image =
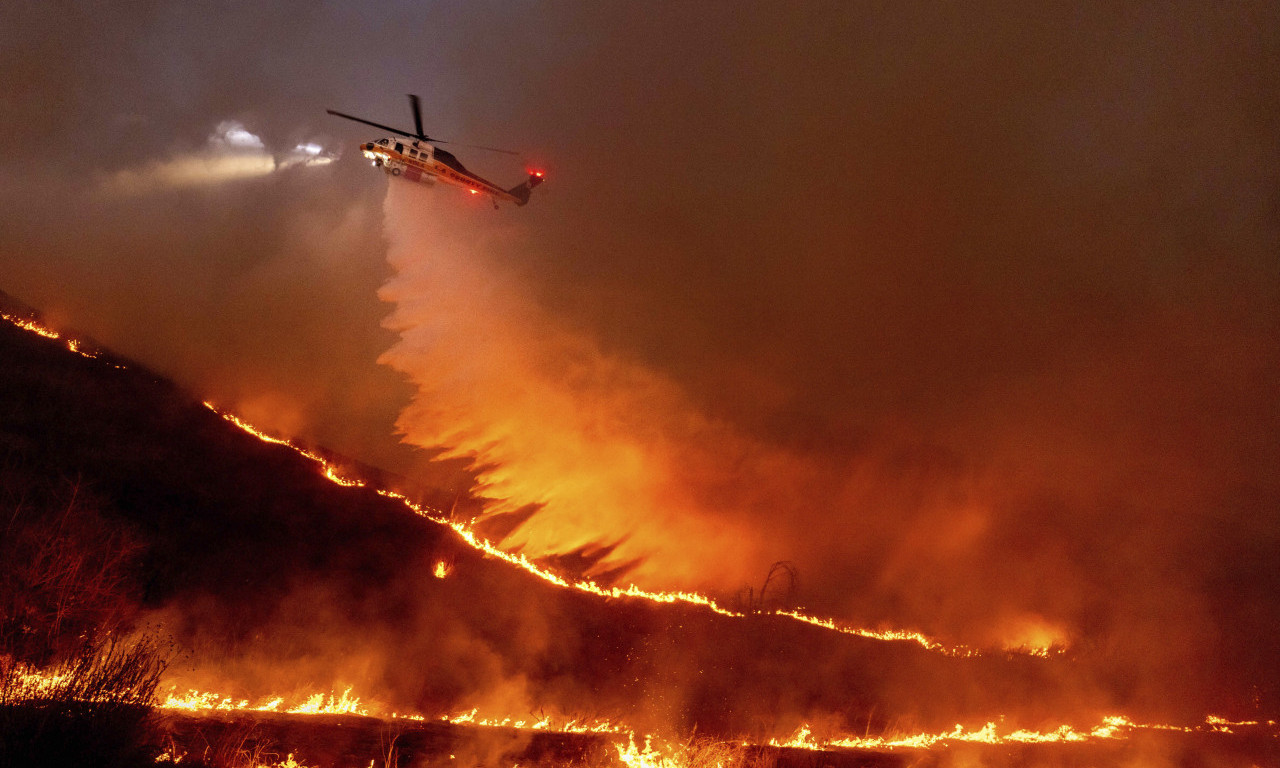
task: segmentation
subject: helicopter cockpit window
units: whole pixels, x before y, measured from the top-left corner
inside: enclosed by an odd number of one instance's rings
[[[389,140],[385,138],[378,140],[378,144],[382,146],[388,146],[389,142]]]

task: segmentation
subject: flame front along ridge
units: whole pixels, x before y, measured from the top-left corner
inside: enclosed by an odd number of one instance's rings
[[[604,587],[588,579],[571,579],[534,562],[524,555],[508,552],[474,531],[470,524],[452,519],[443,511],[415,502],[400,492],[379,488],[371,488],[379,495],[399,501],[414,514],[451,529],[473,549],[502,560],[554,585],[606,598],[635,598],[663,604],[681,603],[701,607],[729,618],[744,618],[746,613],[724,608],[711,597],[691,591],[663,591],[649,590],[632,584],[626,587]],[[955,657],[981,656],[985,651],[963,645],[949,645],[916,631],[895,629],[879,630],[845,626],[832,619],[810,616],[799,611],[777,610],[762,614],[790,619],[823,629],[870,639],[914,643],[927,650]],[[233,414],[223,411],[206,400],[205,406],[243,431],[263,441],[289,448],[318,464],[323,475],[336,484],[346,487],[369,487],[364,481],[345,476],[324,457],[289,440],[272,436]],[[1060,646],[1002,649],[998,652],[1041,657],[1066,650]]]

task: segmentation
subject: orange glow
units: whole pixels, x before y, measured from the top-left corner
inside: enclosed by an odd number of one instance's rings
[[[450,528],[473,549],[504,561],[557,586],[573,589],[606,598],[635,598],[657,603],[695,605],[726,617],[743,618],[747,614],[724,608],[712,598],[695,592],[646,590],[633,584],[626,587],[605,587],[587,579],[571,579],[533,562],[524,555],[507,552],[474,531],[470,524],[451,519],[444,511],[416,503],[398,492],[382,489],[375,489],[378,494],[399,501],[417,515]],[[915,631],[892,629],[876,630],[844,626],[831,619],[814,617],[798,611],[776,611],[767,615],[791,619],[825,629],[875,640],[915,643],[928,650],[951,656],[967,657],[981,654],[979,650],[961,645],[948,645]],[[349,487],[365,487],[363,481],[347,477],[320,455],[300,447],[289,441],[266,434],[232,414],[221,412],[212,403],[204,402],[205,406],[244,431],[266,442],[287,447],[320,465],[321,473],[334,483]],[[1020,648],[1008,652],[1044,657],[1050,654],[1049,648]]]
[[[633,584],[626,587],[604,587],[589,579],[571,579],[533,562],[524,555],[507,552],[474,531],[469,524],[453,520],[443,511],[413,502],[401,493],[374,488],[380,495],[398,500],[416,515],[449,527],[473,549],[505,561],[551,584],[611,599],[632,598],[667,604],[683,604],[701,607],[726,617],[743,619],[744,613],[725,608],[712,598],[695,592],[646,590]],[[952,656],[975,656],[981,651],[962,645],[948,645],[915,631],[894,629],[873,630],[842,625],[831,619],[811,616],[798,611],[776,611],[769,615],[787,618],[832,631],[877,640],[915,643],[928,650]],[[320,472],[331,482],[346,487],[366,487],[365,481],[348,476],[322,456],[292,442],[266,433],[233,414],[221,411],[210,402],[204,402],[206,407],[243,431],[265,442],[288,448],[319,465]],[[61,340],[61,335],[34,322],[3,313],[3,318],[16,326],[50,339]],[[1007,651],[1035,656],[1047,656],[1052,651],[1062,651],[1062,646],[1048,647],[1025,646]],[[94,358],[67,341],[68,349],[85,357]]]
[[[1200,725],[1140,724],[1123,715],[1110,715],[1091,728],[1064,724],[1048,731],[1006,727],[1000,717],[977,727],[958,724],[951,730],[935,733],[897,733],[863,737],[838,735],[816,738],[806,723],[789,740],[770,739],[768,746],[812,750],[851,748],[875,750],[927,750],[953,743],[1003,744],[1072,743],[1125,739],[1135,732],[1147,730],[1189,733],[1235,733],[1238,728],[1268,728],[1277,737],[1275,721],[1240,720],[1210,715]],[[398,501],[414,514],[450,528],[462,541],[479,553],[502,560],[550,584],[607,599],[634,598],[654,603],[694,605],[730,619],[746,618],[748,614],[723,607],[715,599],[695,592],[646,590],[633,584],[625,588],[602,586],[590,579],[575,579],[534,562],[523,554],[506,551],[474,530],[471,523],[454,520],[447,512],[416,502],[396,491],[371,487],[378,495]],[[191,712],[232,711],[283,713],[298,715],[354,715],[424,722],[429,718],[421,714],[399,714],[354,695],[350,687],[340,692],[315,693],[296,699],[273,695],[254,702],[195,690],[180,694],[173,690],[158,706],[166,710]],[[507,716],[484,717],[475,709],[456,715],[433,718],[453,725],[573,733],[606,733],[627,737],[616,742],[619,760],[631,768],[678,768],[686,764],[677,744],[655,747],[653,737],[643,737],[643,748],[636,747],[636,733],[626,726],[606,720]],[[945,656],[970,657],[993,651],[961,645],[949,645],[917,631],[898,629],[870,629],[850,626],[795,610],[780,610],[755,614],[800,622],[820,629],[884,642],[906,642]],[[369,487],[366,481],[353,477],[319,453],[263,431],[206,401],[203,405],[232,425],[264,442],[287,448],[316,464],[318,472],[333,484],[345,487]],[[1034,618],[1019,625],[1000,651],[1044,658],[1066,650],[1066,631],[1046,621]],[[90,360],[98,356],[82,350],[81,343],[31,321],[0,313],[11,324],[47,339],[63,342],[68,350]],[[60,678],[29,671],[19,674],[20,689],[33,699],[51,692]],[[451,574],[454,566],[442,560],[435,562],[432,575],[443,580]]]

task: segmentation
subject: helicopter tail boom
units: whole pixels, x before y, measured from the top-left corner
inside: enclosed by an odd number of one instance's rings
[[[527,180],[521,184],[507,191],[516,199],[517,205],[523,206],[528,203],[532,189],[541,184],[544,179],[543,172],[532,172]]]

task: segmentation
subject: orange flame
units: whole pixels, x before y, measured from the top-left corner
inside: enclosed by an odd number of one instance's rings
[[[41,325],[31,320],[0,312],[0,317],[18,327],[46,338],[53,340],[59,340],[63,342],[68,350],[88,359],[97,359],[98,355],[82,349],[82,342],[73,338],[65,337],[58,332]]]
[[[360,698],[351,696],[352,689],[348,687],[341,694],[329,693],[315,693],[288,707],[284,706],[285,696],[270,696],[253,705],[246,699],[237,700],[217,693],[191,690],[181,694],[172,690],[158,706],[163,709],[193,712],[212,711],[277,712],[306,715],[323,714],[355,714],[365,716],[373,716],[367,706],[362,706]]]

